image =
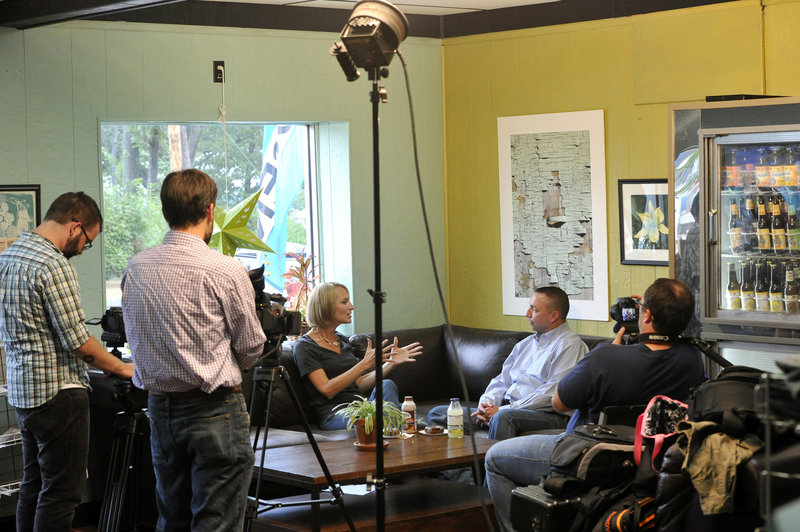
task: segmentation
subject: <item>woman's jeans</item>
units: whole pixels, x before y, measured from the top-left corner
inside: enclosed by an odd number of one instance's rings
[[[400,405],[398,386],[391,379],[383,379],[383,396],[384,402],[389,402],[395,404],[399,409]],[[336,430],[345,429],[347,425],[346,420],[335,413],[331,413],[326,419],[320,422],[320,427],[324,430]],[[371,400],[375,400],[376,390],[374,387],[369,398]]]
[[[81,500],[85,483],[89,441],[89,408],[88,391],[84,388],[69,388],[60,391],[55,397],[38,407],[30,409],[16,408],[15,412],[21,435],[23,458],[23,477],[18,494],[16,517],[16,529],[20,532],[70,532],[75,510]]]
[[[159,512],[157,532],[188,531],[237,531],[243,528],[247,498],[254,462],[254,454],[249,440],[250,423],[243,395],[239,392],[232,392],[201,398],[180,398],[150,394],[147,402],[151,428],[151,447],[156,480],[156,500]]]

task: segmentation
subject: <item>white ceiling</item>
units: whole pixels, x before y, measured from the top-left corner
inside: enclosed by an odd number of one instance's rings
[[[396,0],[391,2],[405,14],[435,15],[439,16],[528,5],[552,2],[557,0]],[[352,10],[358,0],[202,0],[206,1],[219,1],[245,3],[323,8],[331,8],[347,10]]]

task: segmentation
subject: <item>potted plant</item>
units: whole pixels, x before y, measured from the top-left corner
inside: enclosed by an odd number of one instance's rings
[[[291,302],[293,310],[300,311],[303,322],[305,326],[305,314],[308,298],[316,280],[321,276],[317,274],[314,274],[313,255],[306,256],[304,253],[292,253],[290,252],[285,255],[293,260],[297,263],[290,267],[286,273],[281,276],[288,279],[290,283],[298,285],[298,290]]]
[[[334,408],[334,412],[347,421],[347,430],[350,431],[355,425],[358,443],[362,445],[373,445],[377,442],[374,430],[374,422],[376,415],[376,401],[358,395],[356,400],[338,405]],[[383,421],[384,431],[397,431],[402,428],[405,420],[403,413],[394,403],[383,401]]]

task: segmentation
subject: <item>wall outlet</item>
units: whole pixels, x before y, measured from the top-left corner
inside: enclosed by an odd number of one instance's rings
[[[224,80],[224,71],[225,65],[224,61],[213,61],[213,81],[216,83],[222,83]]]

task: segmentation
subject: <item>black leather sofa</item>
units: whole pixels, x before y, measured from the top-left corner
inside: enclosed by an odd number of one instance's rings
[[[457,326],[452,326],[452,341],[444,325],[433,327],[385,331],[382,336],[389,339],[398,338],[400,346],[419,340],[423,346],[423,354],[418,357],[416,362],[398,366],[387,376],[397,383],[401,395],[412,395],[416,403],[418,419],[422,421],[433,406],[449,403],[450,397],[462,397],[456,352],[461,362],[470,401],[477,401],[491,379],[499,374],[503,362],[515,344],[532,333],[528,332],[492,330]],[[280,361],[300,402],[300,408],[295,408],[283,379],[276,379],[269,411],[269,427],[266,448],[272,448],[309,442],[302,426],[301,411],[306,417],[317,441],[335,440],[354,437],[354,434],[343,431],[322,431],[309,405],[308,398],[292,355],[293,342],[284,342],[280,356]],[[258,387],[253,402],[251,421],[255,426],[264,424],[265,410],[262,387]],[[369,335],[358,334],[351,337],[358,355],[363,355]],[[245,396],[251,402],[253,371],[246,375],[243,385]],[[604,337],[581,336],[590,349],[598,343],[612,340]]]

